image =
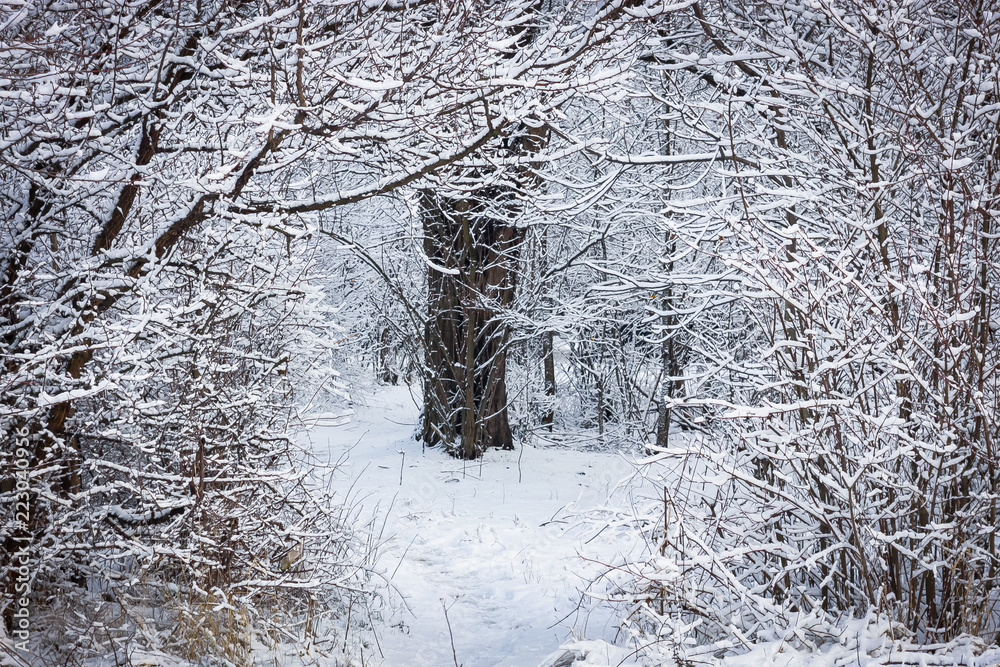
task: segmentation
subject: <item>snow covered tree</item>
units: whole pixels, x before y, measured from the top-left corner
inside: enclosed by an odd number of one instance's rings
[[[411,219],[401,235],[422,241],[411,247],[428,269],[422,296],[398,283],[392,289],[406,304],[408,327],[423,343],[424,414],[421,437],[428,444],[441,444],[465,459],[477,457],[488,447],[512,448],[513,441],[507,413],[506,358],[512,341],[507,321],[518,310],[515,302],[522,247],[542,178],[539,170],[559,156],[581,150],[581,145],[563,145],[561,155],[550,148],[551,129],[562,123],[561,109],[575,97],[599,94],[625,73],[635,41],[633,26],[657,12],[636,3],[611,3],[600,7],[522,2],[495,2],[448,8],[431,3],[402,8],[401,29],[406,32],[407,56],[390,79],[380,70],[379,103],[365,120],[370,148],[378,157],[369,165],[389,165],[382,179],[353,191],[304,197],[301,201],[276,200],[252,210],[280,211],[314,220],[339,203],[399,190],[411,207]],[[377,275],[391,282],[397,271],[367,251],[367,240],[339,231],[332,233],[362,253]],[[378,141],[372,140],[389,128],[393,131]],[[369,103],[357,98],[358,109]]]
[[[701,618],[705,634],[752,636],[773,623],[875,610],[926,643],[970,633],[995,641],[1000,630],[995,593],[1000,560],[995,539],[998,483],[995,309],[998,282],[994,233],[997,196],[997,14],[978,3],[775,2],[695,3],[686,15],[694,40],[664,40],[655,55],[661,69],[705,84],[699,98],[674,98],[674,104],[697,113],[705,130],[731,157],[716,170],[723,183],[718,197],[687,202],[717,223],[726,240],[710,250],[739,276],[737,322],[750,325],[749,354],[731,360],[741,380],[727,392],[705,391],[680,403],[712,415],[715,435],[696,440],[687,449],[663,448],[662,464],[675,461],[690,473],[682,483],[665,475],[662,509],[671,519],[656,553],[671,556],[678,575],[673,611],[688,621]],[[655,626],[671,625],[663,610],[650,605],[644,611]],[[662,558],[646,573],[663,582]]]
[[[598,92],[626,70],[631,23],[656,13],[638,3],[576,6],[525,2],[468,3],[264,2],[132,3],[89,0],[71,6],[19,4],[0,13],[0,158],[5,166],[0,176],[0,334],[3,346],[0,426],[11,443],[26,432],[29,445],[2,452],[4,500],[24,497],[32,509],[26,521],[5,501],[0,572],[7,593],[16,586],[15,547],[29,545],[32,585],[58,599],[100,591],[111,601],[65,633],[97,648],[91,629],[120,613],[123,637],[152,606],[170,600],[196,631],[197,609],[255,610],[267,594],[311,587],[287,577],[307,573],[310,584],[347,584],[364,570],[337,513],[301,474],[291,446],[296,386],[325,352],[313,328],[325,324],[307,275],[316,236],[342,237],[333,212],[401,192],[438,238],[421,259],[431,270],[429,302],[454,291],[467,336],[443,344],[442,365],[425,369],[429,379],[446,368],[461,390],[446,395],[432,419],[453,451],[470,458],[487,446],[511,444],[503,382],[508,337],[503,312],[511,302],[528,197],[548,134],[567,99]],[[343,553],[308,573],[282,566],[276,553],[289,548]],[[457,310],[436,308],[429,314],[405,302],[401,306],[426,342]],[[3,610],[9,628],[15,611],[5,595]],[[29,489],[18,488],[19,470],[26,471]]]
[[[371,83],[339,74],[381,64],[385,53],[371,48],[370,38],[398,19],[397,9],[315,2],[114,3],[96,0],[69,6],[19,5],[0,14],[0,158],[5,166],[0,174],[0,335],[3,341],[2,426],[5,443],[26,443],[3,449],[2,612],[11,629],[21,565],[28,564],[34,619],[61,633],[65,650],[100,649],[94,627],[113,627],[110,642],[129,637],[159,605],[174,609],[178,635],[159,637],[160,628],[148,625],[147,641],[242,659],[244,629],[304,611],[313,591],[352,590],[364,596],[364,561],[336,505],[310,482],[292,445],[297,416],[294,390],[325,362],[318,299],[305,276],[312,260],[309,230],[250,207],[309,178],[302,156],[320,154],[346,182],[357,174],[336,164],[367,114],[350,103],[351,90],[369,94]],[[298,540],[307,554],[326,554],[311,570],[281,566],[280,552]],[[45,616],[68,599],[101,592],[108,604],[86,604],[81,618]],[[200,615],[227,614],[232,611],[230,633],[206,634]]]

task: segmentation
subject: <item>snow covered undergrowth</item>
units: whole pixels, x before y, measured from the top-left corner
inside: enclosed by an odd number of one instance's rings
[[[880,667],[908,666],[921,667],[994,667],[1000,664],[1000,649],[974,637],[963,637],[947,643],[919,646],[913,645],[904,640],[892,639],[889,624],[884,618],[880,619],[873,613],[866,618],[846,620],[834,627],[819,622],[812,626],[807,622],[796,628],[773,632],[776,638],[736,649],[740,653],[719,659],[713,657],[709,652],[720,646],[695,648],[686,652],[690,665],[713,665],[717,667]],[[897,629],[896,635],[906,634],[904,630]]]
[[[398,594],[385,611],[373,655],[365,655],[364,664],[396,666],[533,667],[551,659],[562,643],[575,638],[588,639],[575,652],[590,665],[618,665],[627,655],[609,644],[618,639],[616,620],[608,609],[581,600],[581,590],[609,564],[644,548],[642,537],[608,502],[619,483],[630,478],[635,470],[625,457],[611,453],[527,446],[514,452],[489,451],[481,462],[463,462],[451,458],[438,448],[423,450],[413,437],[418,411],[406,387],[389,387],[359,398],[350,424],[315,429],[310,436],[318,459],[345,462],[340,469],[342,489],[352,487],[353,500],[384,521],[381,566]]]
[[[607,592],[617,576],[601,579],[610,569],[651,556],[642,532],[653,517],[635,515],[656,499],[641,497],[652,488],[638,476],[630,455],[565,447],[528,445],[514,452],[488,451],[482,461],[465,462],[449,458],[440,448],[424,449],[413,438],[419,411],[406,387],[380,387],[372,393],[355,394],[356,405],[350,423],[316,428],[310,434],[312,450],[321,462],[338,463],[337,492],[349,494],[363,521],[373,519],[381,529],[379,566],[393,591],[375,624],[377,639],[351,658],[363,667],[601,667],[639,665],[654,667],[823,667],[894,665],[992,667],[1000,665],[1000,650],[973,639],[924,648],[891,638],[885,619],[846,620],[834,627],[827,621],[803,619],[796,627],[762,633],[765,639],[749,646],[726,640],[707,646],[687,645],[680,653],[667,644],[651,647],[640,657],[624,645],[643,638],[623,636],[619,629],[621,611],[583,595],[581,591]]]

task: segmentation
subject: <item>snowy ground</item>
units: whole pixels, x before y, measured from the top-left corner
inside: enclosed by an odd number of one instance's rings
[[[614,641],[617,631],[608,612],[579,606],[582,588],[621,552],[641,552],[644,544],[636,531],[614,520],[608,498],[619,482],[632,476],[633,468],[625,457],[613,454],[527,446],[516,452],[489,451],[482,462],[462,463],[433,448],[423,451],[413,436],[418,411],[406,387],[380,388],[374,395],[356,396],[355,415],[350,425],[317,429],[311,435],[317,457],[335,462],[349,453],[341,470],[343,490],[353,485],[353,497],[371,513],[386,513],[381,565],[399,593],[379,630],[379,655],[365,663],[390,667],[443,667],[457,664],[463,667],[533,667],[542,663],[569,637]],[[588,656],[586,665],[619,664],[624,655],[607,646],[608,656],[597,655],[605,644],[595,643],[597,651]]]

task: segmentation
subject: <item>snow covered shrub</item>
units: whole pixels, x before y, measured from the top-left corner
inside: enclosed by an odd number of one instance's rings
[[[47,471],[32,477],[34,533],[30,542],[34,593],[33,622],[47,631],[39,635],[41,647],[57,644],[76,657],[108,649],[108,641],[165,648],[193,658],[214,654],[235,663],[247,662],[253,632],[296,627],[314,604],[334,613],[355,594],[365,596],[365,546],[354,538],[335,497],[311,475],[292,438],[300,425],[292,383],[301,384],[309,370],[323,364],[322,319],[313,309],[320,296],[300,276],[306,265],[301,254],[287,254],[283,237],[270,232],[259,234],[215,221],[180,246],[174,260],[118,300],[116,314],[103,319],[104,346],[94,351],[87,368],[97,378],[106,379],[101,391],[75,400],[62,436],[48,443],[39,466]],[[285,560],[284,555],[301,547],[300,558]]]
[[[70,5],[21,4],[0,8],[0,352],[0,430],[4,446],[0,453],[0,612],[9,631],[30,623],[31,649],[82,658],[120,644],[156,646],[239,663],[247,658],[251,633],[275,628],[292,638],[307,611],[326,616],[368,592],[363,582],[367,549],[354,538],[338,501],[309,474],[292,440],[299,424],[296,402],[329,375],[325,354],[327,322],[306,274],[313,260],[308,231],[290,228],[278,217],[237,212],[240,198],[282,192],[302,145],[272,123],[314,80],[286,74],[288,47],[330,27],[330,10],[320,4],[119,2],[90,0]]]
[[[1000,497],[998,312],[997,220],[1000,160],[997,105],[1000,101],[1000,14],[970,2],[836,3],[775,0],[692,6],[688,27],[701,33],[701,61],[665,39],[656,59],[677,78],[695,73],[706,85],[700,97],[672,101],[700,119],[696,132],[723,146],[720,197],[691,200],[687,207],[725,230],[718,243],[706,248],[739,278],[737,321],[754,323],[750,349],[739,355],[718,354],[717,365],[741,379],[723,391],[717,383],[674,403],[708,412],[712,433],[663,447],[646,474],[656,481],[648,514],[661,517],[652,533],[656,557],[636,568],[636,590],[661,590],[662,603],[640,605],[647,633],[689,627],[702,640],[752,640],[777,627],[872,613],[891,621],[892,633],[910,633],[918,642],[933,643],[969,634],[1000,641],[1000,547],[997,543]],[[705,65],[720,56],[725,65]]]

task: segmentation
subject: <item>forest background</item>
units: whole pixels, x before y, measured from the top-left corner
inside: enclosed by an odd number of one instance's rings
[[[313,406],[347,402],[346,373],[374,372],[381,383],[410,383],[423,398],[419,439],[467,460],[547,434],[590,432],[603,447],[645,449],[644,473],[663,501],[642,511],[655,557],[625,569],[635,631],[680,651],[686,642],[752,641],[769,627],[878,614],[898,636],[929,645],[969,636],[994,644],[1000,636],[998,392],[997,219],[1000,193],[1000,10],[983,0],[498,1],[84,0],[72,3],[0,0],[0,430],[2,616],[14,640],[28,589],[34,626],[49,628],[37,650],[78,656],[108,652],[120,637],[237,662],[251,659],[235,636],[299,627],[318,598],[346,614],[379,594],[370,574],[371,543],[336,493],[316,481],[296,442]],[[291,571],[305,551],[314,568]]]

